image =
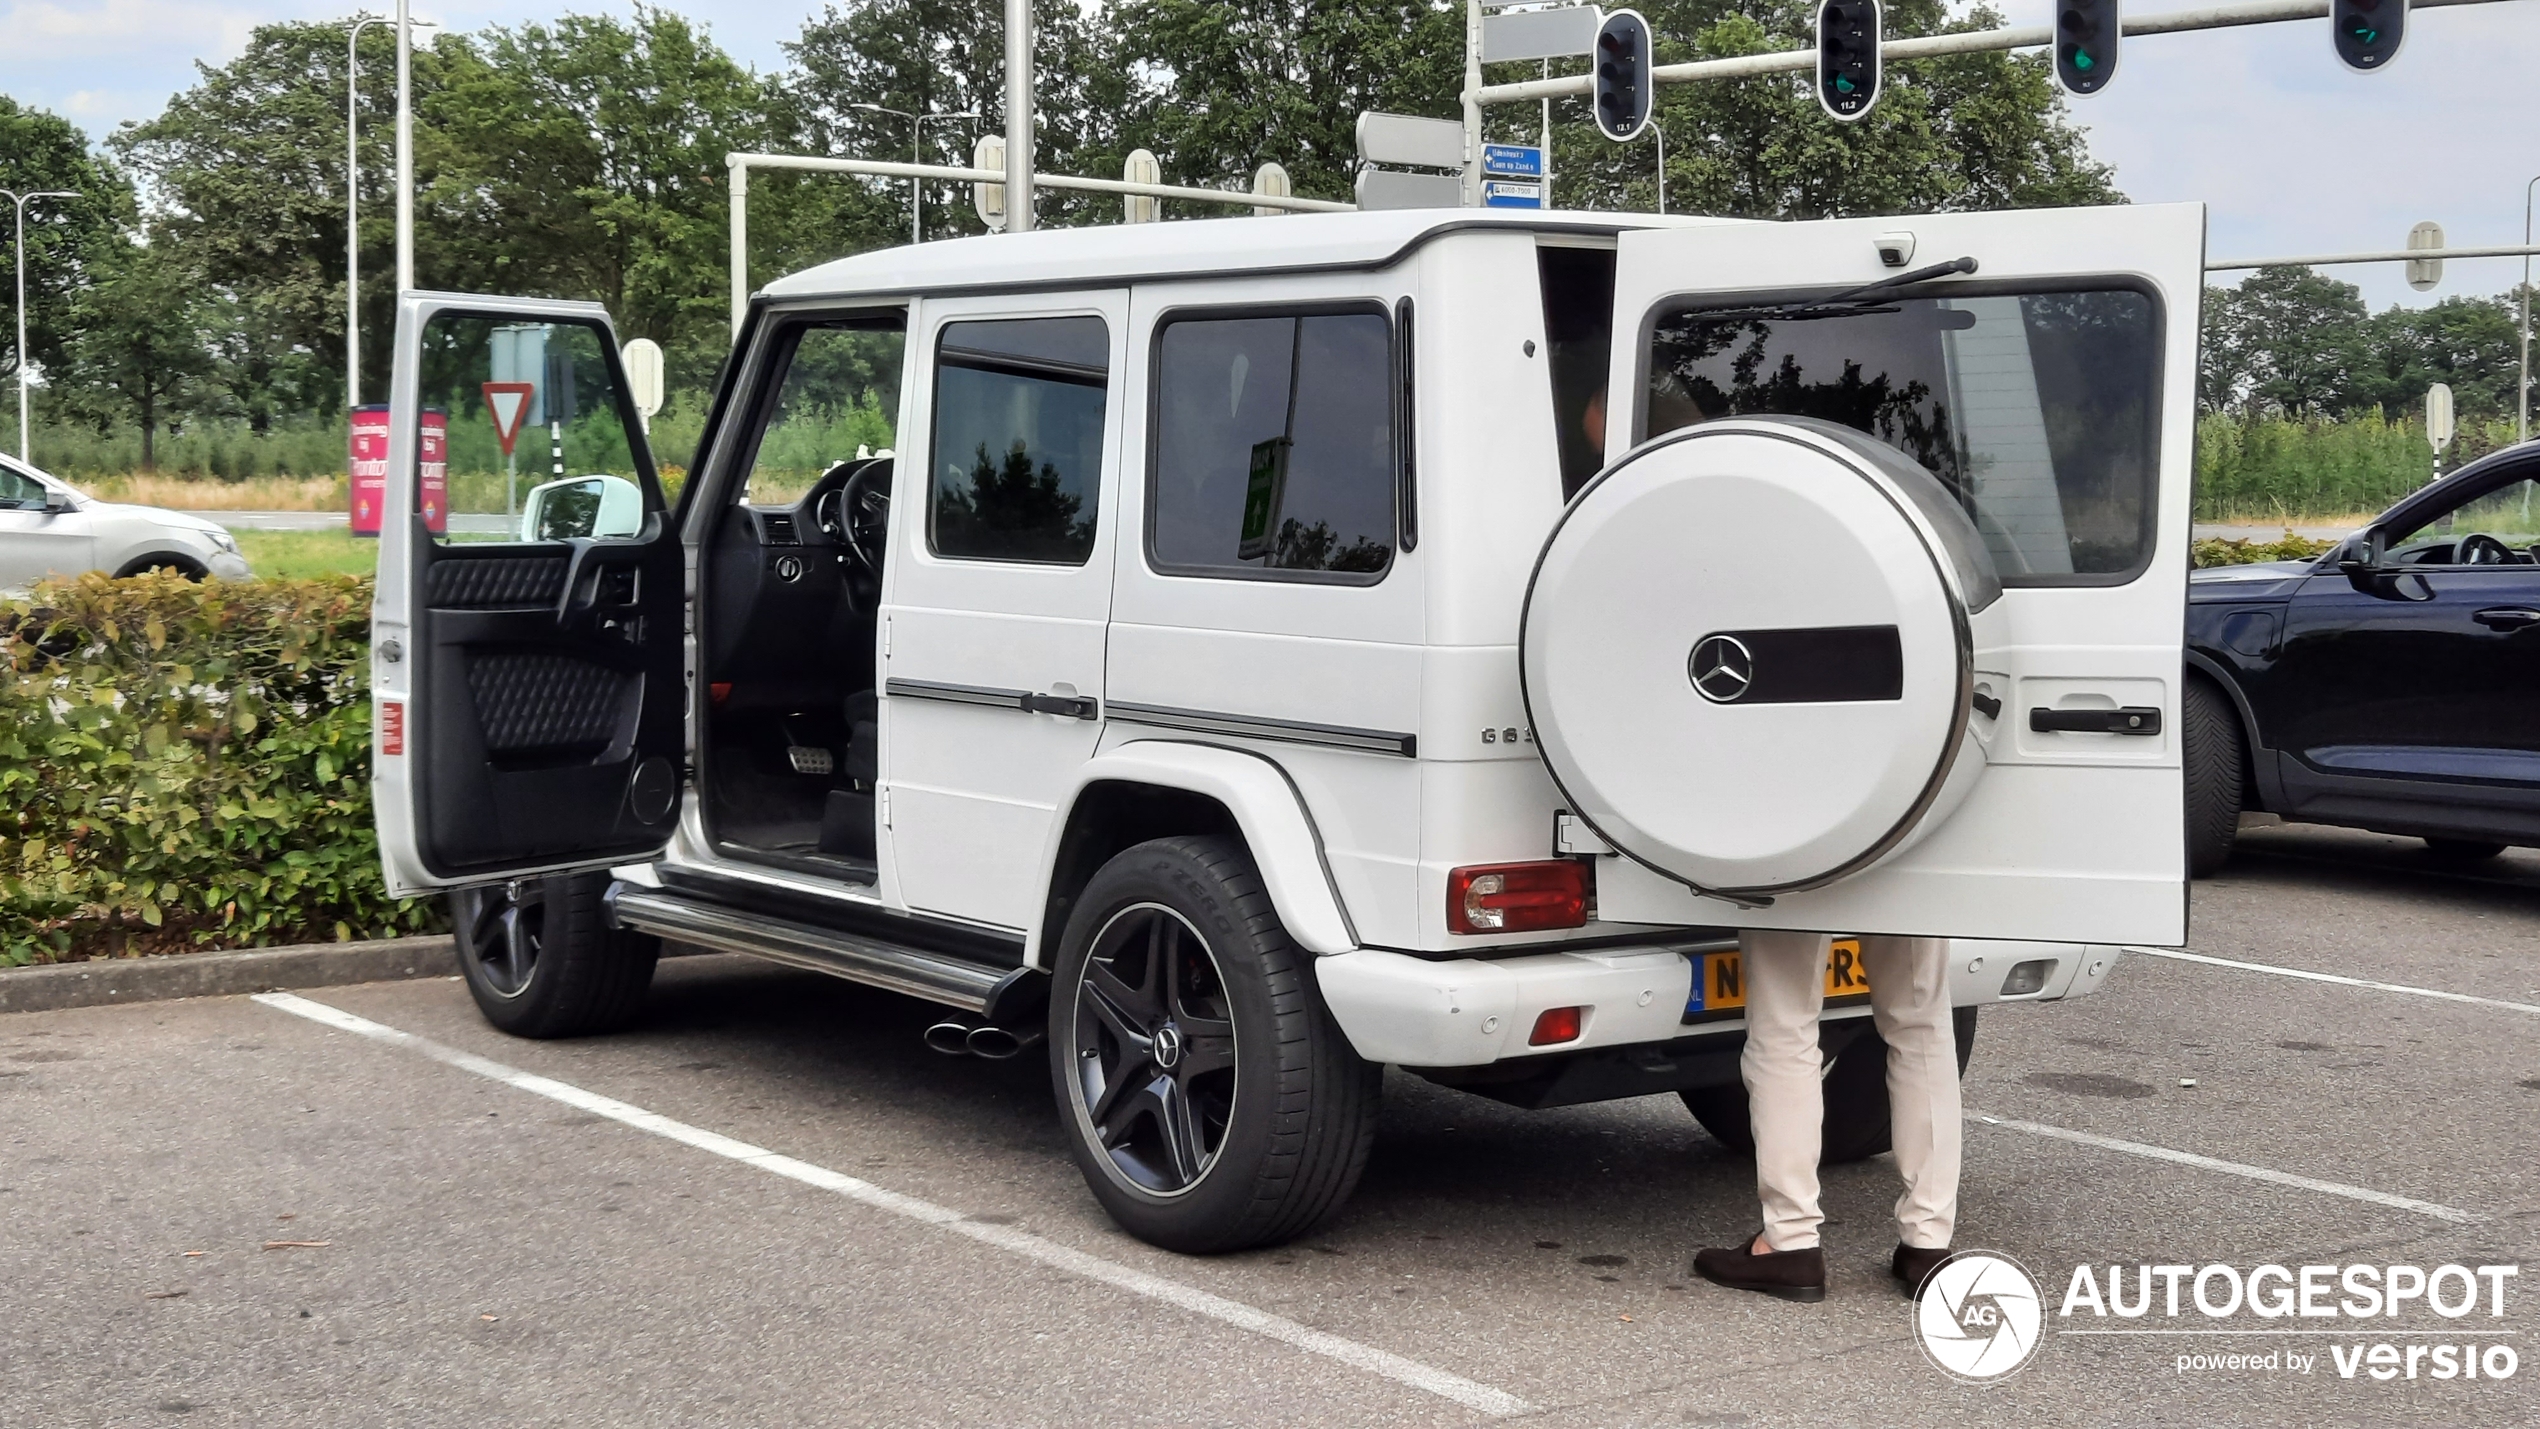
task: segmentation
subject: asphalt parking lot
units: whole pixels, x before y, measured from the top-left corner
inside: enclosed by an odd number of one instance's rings
[[[643,1027],[608,1040],[528,1044],[486,1028],[454,979],[0,1017],[0,1402],[12,1424],[1453,1424],[1491,1420],[1588,1425],[2532,1422],[2540,1417],[2540,1366],[2501,1380],[2341,1377],[2323,1353],[2310,1369],[2178,1370],[2179,1351],[2312,1351],[2405,1333],[2528,1350],[2540,1267],[2540,853],[2519,850],[2469,875],[2434,865],[2411,842],[2308,828],[2248,832],[2240,860],[2195,891],[2194,953],[2353,982],[2138,955],[2094,999],[1988,1011],[1976,1039],[1960,1244],[2005,1251],[2039,1274],[2052,1308],[2075,1264],[2532,1263],[2498,1320],[2410,1315],[2316,1340],[2059,1334],[2009,1381],[1962,1387],[1929,1365],[1885,1273],[1893,1168],[1885,1159],[1828,1172],[1830,1299],[1815,1307],[1758,1299],[1688,1279],[1690,1251],[1752,1231],[1751,1167],[1707,1139],[1671,1097],[1527,1114],[1394,1074],[1373,1166],[1341,1217],[1294,1246],[1219,1259],[1181,1259],[1128,1240],[1102,1219],[1060,1145],[1040,1064],[945,1060],[920,1046],[921,1004],[728,956],[666,961]]]

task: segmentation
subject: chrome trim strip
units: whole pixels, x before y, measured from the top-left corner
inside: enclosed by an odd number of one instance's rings
[[[1416,758],[1415,734],[1316,724],[1287,720],[1113,701],[1107,704],[1107,711],[1115,720],[1162,728],[1228,736],[1255,738]]]
[[[906,994],[973,1013],[984,1013],[995,988],[1013,970],[981,966],[936,954],[830,930],[747,914],[624,883],[613,884],[607,901],[619,925],[722,951],[744,954]]]
[[[1021,710],[1028,691],[990,687],[981,687],[893,677],[885,680],[885,693],[888,697],[925,699]]]

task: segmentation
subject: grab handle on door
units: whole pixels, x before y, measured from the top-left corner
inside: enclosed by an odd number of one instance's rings
[[[1021,708],[1028,712],[1091,720],[1097,717],[1099,708],[1096,700],[1089,697],[1076,697],[1031,693],[1025,693],[1020,700]]]
[[[2055,709],[2036,707],[2030,711],[2029,728],[2037,732],[2070,732],[2146,736],[2158,735],[2163,727],[2161,710],[2151,707],[2128,707],[2112,709]]]
[[[2476,612],[2472,617],[2477,623],[2499,631],[2508,631],[2540,623],[2540,610],[2520,607],[2495,607]]]

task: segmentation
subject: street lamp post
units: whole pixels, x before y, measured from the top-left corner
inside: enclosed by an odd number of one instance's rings
[[[867,102],[855,102],[848,107],[858,110],[901,118],[912,123],[912,165],[923,163],[922,148],[922,127],[924,123],[942,120],[980,119],[981,115],[974,111],[939,114],[918,114],[894,109]],[[912,245],[922,242],[922,180],[913,176],[911,180],[912,212]]]
[[[2531,337],[2531,254],[2523,254],[2523,278],[2520,293],[2520,355],[2517,392],[2517,443],[2529,438],[2530,357]],[[2526,183],[2526,218],[2524,244],[2526,250],[2533,245],[2533,191],[2540,187],[2540,175],[2536,175]]]
[[[22,463],[30,463],[30,416],[24,280],[24,218],[26,205],[33,200],[45,198],[73,199],[81,196],[71,191],[38,191],[22,194],[0,189],[0,195],[12,199],[15,210],[15,232],[16,352],[20,449],[19,458]]]
[[[1666,194],[1666,151],[1663,125],[1653,106],[1648,126],[1656,138],[1657,158],[1656,195],[1657,213],[1662,216],[1667,213]]]
[[[358,219],[358,180],[359,164],[357,134],[358,98],[358,42],[361,32],[368,26],[393,23],[391,17],[362,15],[355,18],[348,34],[347,109],[347,411],[359,405],[358,284],[359,254]],[[416,28],[434,28],[438,22],[414,21]]]

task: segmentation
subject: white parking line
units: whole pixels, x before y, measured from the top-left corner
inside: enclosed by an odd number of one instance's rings
[[[2126,951],[2147,956],[2278,975],[2292,978],[2499,1008],[2540,1015],[2540,1005],[2362,979],[2266,964],[2225,959],[2179,950],[2129,946]]]
[[[2481,1219],[2473,1213],[2443,1205],[2373,1190],[2116,1138],[2042,1124],[1969,1112],[1969,1118],[1982,1124],[2301,1189],[2309,1190],[2417,1213],[2454,1223],[2469,1223]]]
[[[288,993],[262,993],[251,999],[269,1007],[407,1050],[530,1093],[916,1221],[931,1225],[1070,1273],[1178,1307],[1439,1396],[1490,1416],[1529,1413],[1532,1404],[1496,1388],[1147,1272],[1079,1251],[1015,1228],[971,1221],[961,1212],[730,1138],[555,1080],[527,1072]]]

